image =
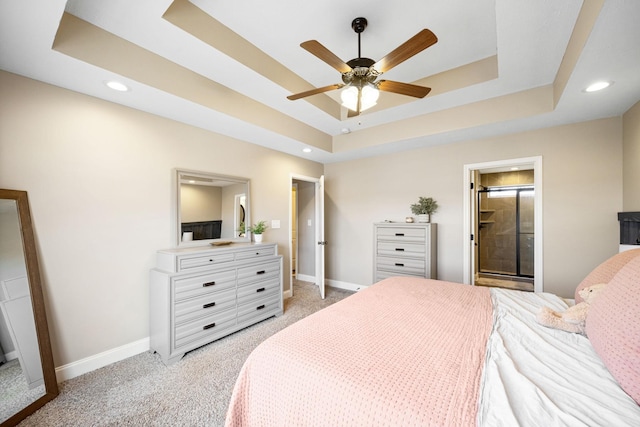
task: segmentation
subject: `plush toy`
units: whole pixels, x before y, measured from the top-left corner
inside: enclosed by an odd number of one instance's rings
[[[569,332],[576,333],[585,334],[585,322],[590,305],[598,295],[604,288],[607,284],[597,284],[587,287],[579,291],[579,295],[585,300],[568,308],[562,313],[554,311],[548,307],[542,307],[537,316],[537,322],[545,326],[562,330]]]

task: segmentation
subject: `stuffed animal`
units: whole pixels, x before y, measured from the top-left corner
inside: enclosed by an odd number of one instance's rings
[[[590,305],[598,295],[605,288],[606,284],[597,284],[587,287],[579,291],[579,295],[585,300],[568,308],[563,312],[557,312],[547,307],[542,307],[537,316],[538,323],[548,327],[554,328],[574,333],[579,333],[585,335],[585,322]]]

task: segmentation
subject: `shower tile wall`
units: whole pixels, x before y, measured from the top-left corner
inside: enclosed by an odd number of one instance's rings
[[[481,272],[489,272],[515,274],[517,270],[516,247],[516,208],[515,197],[501,198],[493,198],[483,197],[480,208],[488,212],[481,213],[480,221],[486,221],[480,231],[481,244],[479,250]],[[481,174],[481,185],[487,187],[521,185],[534,183],[533,170],[483,174]]]

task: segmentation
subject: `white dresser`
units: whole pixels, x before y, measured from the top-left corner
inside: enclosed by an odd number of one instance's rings
[[[258,244],[246,243],[235,243],[227,246],[179,248],[157,251],[157,267],[150,272],[150,348],[160,354],[164,363],[168,365],[179,361],[187,352],[272,316],[280,316],[283,312],[283,292],[282,257],[277,254],[277,245],[273,243]]]
[[[386,278],[394,276],[415,276],[435,279],[437,275],[437,260],[436,253],[437,225],[432,223],[394,223],[385,222],[374,224],[374,270],[373,275],[374,283]]]

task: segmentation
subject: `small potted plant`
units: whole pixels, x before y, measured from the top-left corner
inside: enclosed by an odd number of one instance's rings
[[[249,231],[253,234],[255,243],[259,243],[262,242],[262,235],[267,228],[267,222],[263,220],[262,220],[249,227]]]
[[[429,197],[420,197],[417,203],[411,205],[410,207],[413,214],[417,215],[419,223],[426,223],[430,222],[430,215],[436,212],[438,207],[437,202],[433,198]]]

